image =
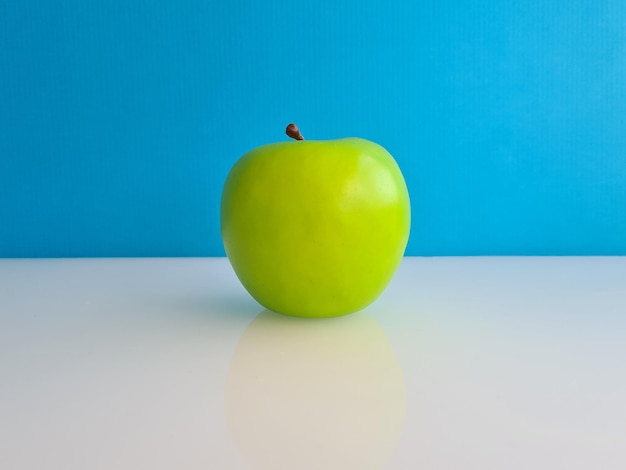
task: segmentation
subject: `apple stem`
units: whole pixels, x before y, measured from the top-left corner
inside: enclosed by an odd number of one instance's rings
[[[304,138],[301,133],[299,129],[295,124],[292,123],[287,126],[286,130],[286,134],[291,138],[297,140],[304,140]]]

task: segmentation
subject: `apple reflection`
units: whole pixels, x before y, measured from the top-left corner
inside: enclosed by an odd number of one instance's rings
[[[403,375],[397,357],[379,324],[366,311],[345,317],[315,320],[287,317],[264,311],[253,320],[241,338],[231,362],[225,393],[225,408],[233,440],[254,469],[381,469],[391,456],[401,435],[406,413],[406,391]]]

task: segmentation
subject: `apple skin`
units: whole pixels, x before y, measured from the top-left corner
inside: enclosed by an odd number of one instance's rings
[[[410,231],[410,202],[407,187],[400,169],[391,155],[380,145],[359,137],[324,141],[293,141],[264,145],[249,152],[238,160],[228,175],[223,190],[221,204],[221,234],[227,256],[239,280],[254,299],[269,310],[286,315],[306,317],[328,317],[339,316],[359,311],[371,303],[381,294],[392,278],[404,254]]]

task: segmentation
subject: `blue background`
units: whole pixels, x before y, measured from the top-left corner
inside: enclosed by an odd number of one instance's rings
[[[310,140],[357,135],[379,142],[394,155],[403,170],[412,197],[413,225],[407,255],[547,255],[626,254],[626,3],[621,0],[442,1],[436,2],[349,0],[285,1],[127,0],[0,0],[0,257],[95,256],[199,256],[224,254],[219,235],[219,197],[226,173],[239,156],[258,145],[284,139],[285,124],[295,121]]]

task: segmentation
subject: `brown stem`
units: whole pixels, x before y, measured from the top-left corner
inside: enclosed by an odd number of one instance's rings
[[[297,140],[304,140],[304,138],[301,133],[299,129],[295,124],[292,123],[287,126],[286,130],[286,134],[291,138]]]

